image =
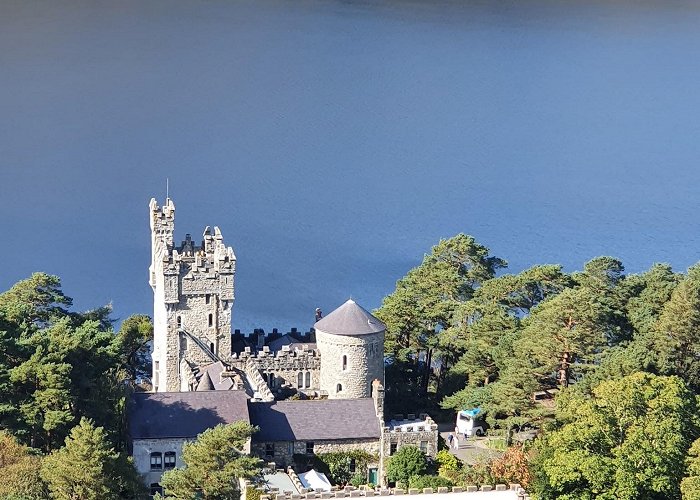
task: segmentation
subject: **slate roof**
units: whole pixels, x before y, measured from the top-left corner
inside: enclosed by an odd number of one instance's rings
[[[331,334],[356,336],[382,332],[387,328],[382,322],[352,300],[348,300],[342,305],[314,324],[314,329]]]
[[[380,427],[372,398],[363,399],[334,399],[301,401],[280,401],[271,403],[253,402],[249,404],[251,423],[260,427],[260,431],[253,435],[253,440],[258,442],[281,441],[304,441],[346,439],[380,438]]]
[[[129,430],[132,439],[166,438],[193,438],[205,430],[220,424],[227,424],[239,421],[250,422],[247,403],[248,398],[244,391],[205,391],[203,392],[181,392],[137,393],[132,396],[129,412]]]

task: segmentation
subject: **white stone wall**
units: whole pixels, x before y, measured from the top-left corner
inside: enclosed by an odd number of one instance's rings
[[[320,373],[320,389],[327,392],[330,399],[366,398],[371,396],[371,383],[376,378],[384,385],[384,332],[357,336],[349,336],[329,334],[316,329],[317,347],[321,354]],[[343,361],[343,355],[348,358],[344,368]],[[336,391],[339,383],[342,387],[341,391]]]
[[[143,482],[148,486],[153,483],[159,483],[164,470],[152,471],[150,464],[151,452],[159,452],[164,455],[167,452],[176,452],[176,467],[184,467],[181,456],[183,444],[188,440],[181,438],[171,438],[169,439],[141,439],[133,441],[133,454],[134,464],[137,471],[143,478]]]

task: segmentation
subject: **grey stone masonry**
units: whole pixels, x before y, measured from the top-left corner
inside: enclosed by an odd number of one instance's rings
[[[343,399],[371,397],[371,382],[376,379],[384,383],[384,332],[356,336],[331,334],[316,329],[317,346],[322,358],[322,362],[320,366],[320,389],[327,392],[329,399],[339,398]]]
[[[154,293],[153,381],[155,391],[182,391],[193,390],[191,376],[181,377],[180,372],[181,360],[185,360],[196,366],[220,360],[219,354],[226,356],[231,353],[231,315],[234,298],[234,279],[236,258],[232,248],[224,246],[222,234],[218,227],[204,229],[202,244],[196,244],[188,233],[180,246],[176,247],[173,240],[174,230],[175,208],[173,201],[168,198],[161,208],[153,198],[149,204],[151,225],[152,253],[149,281]]]

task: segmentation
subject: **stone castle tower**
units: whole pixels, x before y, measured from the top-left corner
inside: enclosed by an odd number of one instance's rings
[[[149,203],[152,246],[152,257],[149,282],[154,292],[153,390],[157,392],[188,390],[189,381],[181,372],[181,366],[185,363],[198,366],[220,361],[219,354],[226,358],[231,354],[231,315],[234,298],[234,278],[236,259],[232,248],[224,245],[222,235],[218,227],[214,227],[213,235],[209,227],[205,228],[201,245],[194,244],[189,233],[179,247],[173,244],[175,206],[169,197],[161,208],[153,198]]]
[[[371,314],[352,300],[349,300],[314,325],[318,350],[321,356],[320,371],[320,389],[328,394],[329,399],[338,399],[364,398],[372,396],[372,382],[377,380],[384,385],[384,347],[385,325]]]

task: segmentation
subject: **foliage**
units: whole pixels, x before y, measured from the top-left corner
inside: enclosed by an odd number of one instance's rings
[[[444,477],[448,477],[449,472],[458,471],[462,466],[462,462],[454,455],[448,450],[444,449],[437,452],[435,459],[438,467],[438,474]]]
[[[529,466],[530,461],[528,455],[524,450],[522,446],[514,446],[507,449],[503,455],[494,459],[489,465],[491,474],[496,483],[503,483],[507,484],[514,483],[520,484],[523,488],[528,488],[532,481],[532,478]]]
[[[425,454],[418,448],[414,446],[403,446],[397,450],[397,452],[387,460],[386,467],[386,476],[389,481],[404,485],[408,485],[410,477],[424,475],[427,470],[428,463]]]
[[[355,487],[358,487],[367,484],[367,479],[365,475],[358,473],[356,473],[356,474],[352,476],[349,482],[349,484]]]
[[[421,490],[425,488],[432,488],[436,491],[438,487],[451,487],[455,485],[450,479],[441,476],[427,475],[422,475],[418,476],[413,476],[409,478],[408,484],[409,488],[415,488]]]
[[[0,431],[0,476],[2,480],[0,484],[0,498],[37,499],[47,497],[46,487],[39,474],[41,463],[40,457],[32,454],[28,448],[18,443],[16,439],[5,431]]]
[[[678,498],[686,451],[697,434],[696,400],[679,378],[658,376],[640,372],[615,380],[604,382],[593,389],[593,398],[585,398],[573,393],[562,394],[558,399],[557,415],[563,426],[538,441],[539,452],[533,470],[539,476],[535,484],[539,498],[582,499],[589,498],[612,499],[661,498]]]
[[[682,480],[681,484],[682,500],[700,500],[700,439],[696,439],[691,446],[686,460],[687,472],[687,476]]]
[[[685,380],[696,390],[700,389],[700,362],[696,354],[700,349],[700,339],[697,334],[700,329],[700,264],[689,268],[687,275],[674,290],[669,301],[665,305],[654,327],[655,349],[658,353],[658,366],[661,373],[678,375]]]
[[[168,471],[163,474],[161,484],[167,492],[169,496],[187,500],[196,496],[205,500],[236,499],[240,497],[238,478],[257,479],[261,472],[261,461],[244,453],[244,446],[256,429],[243,421],[225,425],[220,424],[201,433],[194,442],[183,445],[182,457],[185,467]]]
[[[250,485],[246,485],[246,500],[260,500],[260,499],[262,495],[262,491],[260,489]]]
[[[359,449],[337,452],[331,452],[318,454],[314,456],[315,467],[325,473],[332,484],[345,485],[349,484],[356,474],[362,476],[362,484],[366,484],[366,478],[364,474],[370,464],[377,461],[378,457],[364,450]]]
[[[66,439],[64,447],[53,452],[44,459],[41,468],[41,476],[47,484],[53,498],[57,500],[103,500],[133,497],[139,493],[141,488],[139,479],[132,466],[123,456],[116,452],[109,442],[103,428],[94,426],[88,419],[83,418]]]

